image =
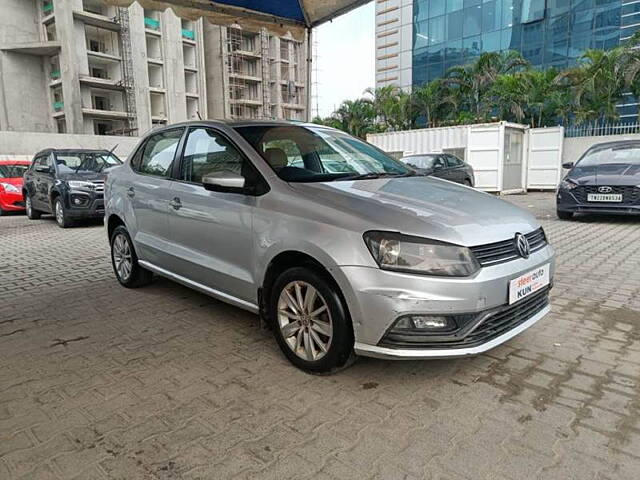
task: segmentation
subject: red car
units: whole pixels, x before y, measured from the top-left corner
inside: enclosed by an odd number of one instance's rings
[[[23,180],[23,175],[28,168],[31,162],[22,160],[0,160],[0,217],[7,212],[16,211],[25,211],[25,205],[22,192]]]

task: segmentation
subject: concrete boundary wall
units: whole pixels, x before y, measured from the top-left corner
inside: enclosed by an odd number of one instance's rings
[[[110,150],[117,145],[115,152],[121,159],[125,159],[135,147],[140,139],[139,137],[106,136],[31,132],[0,131],[0,159],[32,159],[37,152],[47,148],[70,148],[105,149]]]

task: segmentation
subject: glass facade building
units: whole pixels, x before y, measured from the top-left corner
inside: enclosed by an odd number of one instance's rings
[[[412,85],[419,85],[444,75],[448,68],[473,61],[482,52],[513,50],[520,52],[533,66],[543,68],[555,67],[560,69],[572,65],[585,50],[591,48],[608,49],[616,46],[622,40],[631,36],[640,26],[640,1],[636,0],[413,0]]]

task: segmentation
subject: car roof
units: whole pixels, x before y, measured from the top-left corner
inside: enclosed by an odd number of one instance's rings
[[[0,160],[0,165],[30,165],[31,161],[27,160],[16,160],[6,159],[4,160]]]
[[[255,119],[235,120],[226,120],[213,119],[209,120],[196,120],[172,124],[159,128],[154,129],[148,132],[144,137],[163,131],[180,127],[199,126],[224,127],[231,128],[261,126],[278,126],[282,127],[287,126],[325,128],[335,130],[331,127],[323,125],[299,121],[277,120],[259,120]]]
[[[60,153],[65,154],[92,153],[113,153],[108,150],[104,149],[80,149],[82,148],[74,149],[65,149],[50,148],[39,151],[34,155],[37,156],[42,154],[55,152],[56,154]]]
[[[404,154],[402,158],[418,157],[423,156],[431,156],[442,155],[445,153],[439,152],[435,152],[433,153],[418,153],[405,155]]]
[[[588,150],[589,151],[599,150],[603,149],[619,147],[627,147],[640,146],[640,140],[626,139],[628,140],[623,140],[606,142],[598,143],[591,146]]]

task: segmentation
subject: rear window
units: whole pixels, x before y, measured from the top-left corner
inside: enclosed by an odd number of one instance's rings
[[[4,164],[6,165],[0,165],[0,178],[21,178],[28,169],[29,165],[16,164],[14,165],[8,164],[10,165]]]

